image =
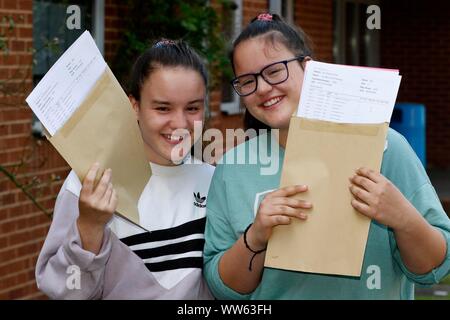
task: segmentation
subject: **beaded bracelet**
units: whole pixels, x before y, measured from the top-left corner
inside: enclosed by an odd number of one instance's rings
[[[247,233],[249,229],[252,225],[254,223],[250,223],[246,229],[245,228],[244,235],[244,242],[247,249],[253,253],[253,255],[250,261],[249,266],[249,271],[252,271],[252,264],[253,260],[257,254],[264,252],[267,248],[267,247],[263,249],[255,251],[256,250],[251,249],[249,245],[248,246],[247,237]]]

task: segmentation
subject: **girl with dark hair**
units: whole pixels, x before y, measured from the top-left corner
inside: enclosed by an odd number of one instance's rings
[[[414,299],[414,283],[429,284],[435,283],[449,273],[450,265],[450,222],[441,205],[422,165],[404,138],[393,130],[389,130],[386,149],[383,156],[381,174],[366,168],[358,169],[350,180],[349,192],[353,194],[352,206],[360,213],[372,219],[361,277],[357,278],[295,272],[264,267],[265,249],[274,226],[290,224],[294,219],[306,224],[308,209],[314,205],[290,196],[307,192],[308,186],[301,185],[279,188],[281,167],[275,175],[261,175],[262,161],[252,165],[233,165],[234,153],[266,153],[265,148],[271,149],[268,145],[278,144],[279,163],[283,163],[284,149],[286,144],[290,118],[296,111],[300,98],[305,62],[311,58],[312,52],[304,32],[289,25],[276,15],[262,14],[247,26],[233,44],[232,63],[236,78],[231,82],[235,90],[241,97],[246,109],[246,128],[271,128],[271,137],[264,140],[262,134],[238,146],[224,155],[222,163],[217,166],[210,186],[205,235],[206,240],[204,253],[205,277],[214,295],[220,299]],[[302,244],[298,243],[298,250],[302,250]]]
[[[152,175],[141,196],[138,205],[141,228],[114,214],[118,200],[111,181],[111,170],[105,170],[98,184],[93,186],[99,164],[92,165],[82,184],[72,170],[57,197],[52,224],[37,263],[36,276],[38,287],[51,298],[62,299],[212,299],[211,295],[202,275],[206,196],[214,169],[209,165],[198,160],[192,164],[189,153],[194,143],[194,125],[202,126],[205,116],[207,89],[207,73],[204,63],[194,50],[182,41],[161,40],[139,57],[133,67],[131,77],[129,95],[141,132],[147,157],[151,167]]]

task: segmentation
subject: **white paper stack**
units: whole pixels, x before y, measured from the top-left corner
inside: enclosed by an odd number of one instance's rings
[[[26,99],[26,101],[40,121],[52,137],[62,126],[63,126],[81,104],[97,81],[105,70],[106,64],[92,37],[88,31],[85,31],[66,51],[51,68]]]
[[[390,122],[401,79],[398,70],[350,66],[325,63],[313,61],[309,61],[306,65],[301,95],[297,113],[297,117],[341,123],[356,123],[364,124]]]

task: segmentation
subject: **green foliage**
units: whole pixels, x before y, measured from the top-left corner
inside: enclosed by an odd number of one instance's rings
[[[12,16],[8,15],[9,16],[3,16],[0,20],[0,50],[1,50],[6,54],[10,53],[9,52],[8,43],[8,35],[11,34],[15,27],[15,22]],[[19,18],[23,20],[23,16],[19,16],[21,17]]]
[[[219,0],[215,1],[217,11],[209,5],[210,1],[200,0],[183,1],[179,0],[152,0],[146,1],[128,0],[128,10],[123,38],[112,66],[114,72],[122,84],[126,83],[132,63],[138,55],[160,38],[179,39],[185,40],[203,56],[208,64],[212,82],[212,87],[217,87],[217,81],[222,74],[227,75],[231,74],[227,53],[227,44],[230,40],[223,36],[224,17],[230,16],[233,9],[233,2],[229,0]]]

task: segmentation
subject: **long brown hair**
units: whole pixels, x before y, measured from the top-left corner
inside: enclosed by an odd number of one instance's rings
[[[254,18],[240,34],[233,43],[232,50],[230,56],[233,72],[235,72],[234,63],[234,51],[238,44],[249,39],[260,36],[263,36],[270,41],[273,46],[279,43],[283,45],[292,52],[296,56],[302,55],[311,57],[313,56],[312,45],[311,41],[301,28],[296,26],[292,26],[276,14],[265,14],[264,16],[269,16],[271,19],[259,19],[260,15]],[[260,128],[270,130],[270,127],[257,119],[246,109],[244,116],[244,126],[245,130],[250,129],[254,129],[258,132]]]

